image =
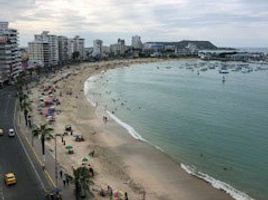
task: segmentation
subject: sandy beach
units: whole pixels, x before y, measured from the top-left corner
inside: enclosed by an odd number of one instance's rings
[[[93,167],[96,173],[94,180],[95,184],[92,190],[106,189],[108,185],[112,187],[114,191],[119,190],[128,193],[129,199],[141,200],[145,198],[149,200],[223,200],[232,199],[228,194],[214,188],[204,181],[190,175],[180,168],[179,164],[172,160],[169,156],[146,143],[135,139],[128,134],[126,129],[123,128],[110,118],[105,123],[101,116],[96,115],[96,108],[91,105],[84,94],[84,83],[89,77],[110,69],[127,66],[134,64],[161,61],[156,59],[138,59],[136,60],[127,60],[107,61],[95,63],[84,63],[71,66],[63,71],[41,80],[40,84],[31,89],[31,94],[30,96],[33,100],[33,120],[35,124],[44,123],[47,119],[37,111],[37,106],[39,102],[39,97],[42,92],[41,86],[50,84],[55,86],[56,90],[54,94],[60,101],[60,105],[56,106],[55,122],[51,125],[54,129],[54,134],[63,134],[65,125],[71,124],[75,134],[82,134],[85,139],[85,142],[76,142],[73,136],[64,136],[65,144],[74,146],[74,154],[67,154],[65,147],[62,143],[60,138],[58,138],[58,153],[59,163],[67,173],[72,174],[72,167],[76,167],[81,166],[81,158],[87,155],[94,150],[96,155],[90,159],[90,163]],[[50,149],[54,149],[54,141],[48,141],[47,144]],[[96,199],[109,199],[109,197],[101,197],[95,192]]]

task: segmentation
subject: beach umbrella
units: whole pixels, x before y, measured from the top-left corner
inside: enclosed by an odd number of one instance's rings
[[[114,193],[114,199],[119,200],[123,200],[124,198],[124,193],[122,191],[116,190]]]
[[[64,147],[68,150],[69,150],[73,149],[73,146],[71,145],[67,145]]]
[[[86,156],[81,159],[82,163],[83,164],[87,164],[89,162],[90,158],[87,156]]]

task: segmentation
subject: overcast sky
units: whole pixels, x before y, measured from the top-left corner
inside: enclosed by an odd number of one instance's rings
[[[28,42],[33,39],[33,34],[39,33],[43,30],[47,30],[54,34],[70,36],[80,35],[86,39],[86,46],[92,46],[93,39],[102,39],[107,45],[115,42],[119,37],[125,39],[129,44],[131,36],[137,34],[141,36],[143,42],[150,41],[177,41],[185,39],[194,40],[209,40],[218,46],[247,47],[268,47],[268,0],[0,0],[0,21],[9,21],[11,27],[19,30],[21,46],[26,46]]]

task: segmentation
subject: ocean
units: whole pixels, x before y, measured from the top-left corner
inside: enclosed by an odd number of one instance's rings
[[[236,199],[258,199],[263,200],[268,199],[268,76],[268,70],[260,70],[268,67],[264,65],[254,64],[244,65],[240,63],[225,63],[194,60],[179,60],[137,65],[107,71],[89,79],[85,83],[85,93],[92,104],[96,105],[104,110],[121,125],[125,127],[134,138],[145,141],[163,151],[176,160],[187,173],[192,174],[211,183],[213,187],[224,190],[230,194]],[[254,70],[248,73],[229,69],[229,74],[220,74],[219,70],[222,65],[234,69],[238,66]]]

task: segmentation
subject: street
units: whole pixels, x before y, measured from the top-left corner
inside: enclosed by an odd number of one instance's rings
[[[9,86],[9,87],[0,90],[0,128],[4,129],[5,135],[0,137],[0,200],[35,200],[44,199],[44,191],[45,187],[41,180],[43,180],[37,172],[39,169],[35,166],[34,162],[30,157],[28,152],[21,142],[22,140],[18,137],[17,132],[15,138],[9,138],[7,132],[9,128],[14,128],[14,122],[15,96],[15,89]],[[14,172],[17,180],[17,184],[10,186],[6,186],[4,182],[3,175],[8,172]]]

